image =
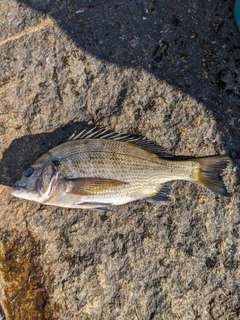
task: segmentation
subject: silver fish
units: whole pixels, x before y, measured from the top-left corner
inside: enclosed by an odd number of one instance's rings
[[[89,132],[83,132],[64,143],[50,150],[36,161],[31,167],[27,169],[16,183],[12,195],[41,203],[62,207],[73,208],[104,209],[114,205],[120,205],[137,200],[144,200],[151,203],[164,204],[169,201],[169,182],[175,180],[185,180],[194,182],[209,189],[219,195],[226,196],[227,192],[223,182],[219,175],[230,161],[227,155],[198,158],[187,160],[175,160],[166,154],[164,149],[149,142],[129,135],[116,134],[102,129],[97,131],[94,129]]]

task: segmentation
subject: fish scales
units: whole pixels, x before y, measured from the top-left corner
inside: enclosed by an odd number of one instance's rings
[[[134,143],[130,137],[129,142],[102,138],[96,138],[75,140],[64,143],[50,150],[36,161],[24,174],[22,178],[15,184],[13,195],[47,204],[72,208],[88,208],[92,209],[105,208],[111,205],[117,205],[140,199],[159,204],[164,203],[168,200],[167,194],[169,190],[165,184],[170,181],[177,180],[186,180],[198,183],[221,195],[226,195],[226,189],[219,175],[230,160],[227,155],[179,161],[172,159],[166,159],[145,142],[140,140]]]
[[[63,152],[57,148],[52,150],[52,158],[58,158],[62,163],[61,170],[64,170],[65,175],[71,176],[73,170],[75,171],[75,175],[81,174],[85,176],[93,176],[105,173],[104,176],[110,178],[124,177],[126,179],[136,178],[137,180],[142,179],[143,175],[148,175],[155,168],[157,169],[159,165],[159,158],[154,154],[150,154],[144,150],[141,150],[138,146],[127,144],[123,142],[117,142],[109,140],[108,146],[106,147],[106,141],[102,140],[94,141],[89,140],[87,144],[85,140],[83,145],[80,141],[75,141],[74,145],[72,144]],[[133,152],[135,146],[138,152]],[[125,171],[129,169],[129,172]],[[128,173],[128,175],[124,174]]]

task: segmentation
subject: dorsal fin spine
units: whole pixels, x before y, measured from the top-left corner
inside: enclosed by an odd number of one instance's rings
[[[78,134],[71,136],[70,140],[87,139],[106,139],[125,142],[132,143],[141,147],[144,148],[148,149],[149,151],[157,154],[161,157],[165,157],[172,158],[172,157],[165,149],[160,146],[154,144],[147,140],[145,140],[140,137],[128,134],[119,134],[109,130],[111,129],[93,127],[93,128],[88,131],[85,129]]]

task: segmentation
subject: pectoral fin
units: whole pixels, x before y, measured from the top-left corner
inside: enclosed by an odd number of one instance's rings
[[[65,179],[66,185],[66,192],[85,196],[90,196],[99,193],[104,190],[127,184],[128,183],[123,181],[112,179],[95,177],[91,177],[89,178]]]

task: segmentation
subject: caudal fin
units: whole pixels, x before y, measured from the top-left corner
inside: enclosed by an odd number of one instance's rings
[[[222,155],[224,156],[213,156],[204,158],[200,158],[195,160],[198,164],[198,170],[196,178],[197,180],[196,182],[201,185],[222,196],[228,196],[228,194],[225,186],[220,176],[220,175],[230,161],[230,158],[226,155]]]

